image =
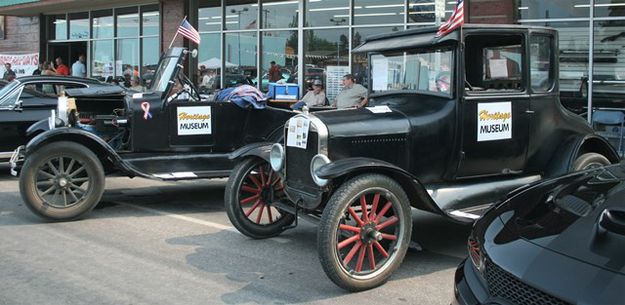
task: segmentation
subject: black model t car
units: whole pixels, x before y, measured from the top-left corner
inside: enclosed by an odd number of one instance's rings
[[[551,304],[622,304],[625,285],[625,187],[625,167],[621,164],[573,174],[540,183],[512,193],[509,199],[486,213],[475,225],[468,241],[469,258],[458,267],[455,278],[455,298],[453,304],[473,305],[482,304],[512,304],[516,305]]]
[[[250,151],[249,157],[237,165],[226,187],[225,202],[229,218],[242,233],[254,238],[263,238],[278,234],[290,226],[297,216],[310,216],[319,220],[318,242],[319,256],[325,272],[338,285],[349,290],[363,290],[382,284],[401,263],[409,244],[412,225],[410,207],[445,215],[457,221],[472,222],[487,208],[503,199],[509,191],[546,177],[552,177],[585,168],[619,162],[617,154],[604,139],[596,135],[586,121],[563,108],[559,101],[557,32],[547,28],[506,25],[466,25],[446,36],[436,37],[437,28],[418,29],[372,37],[354,51],[368,53],[370,67],[370,104],[367,108],[326,111],[294,116],[285,125],[285,143]]]
[[[25,146],[15,151],[11,163],[14,173],[20,172],[20,192],[27,206],[35,213],[46,218],[58,220],[74,219],[90,211],[99,201],[104,189],[105,173],[117,173],[131,177],[136,176],[155,179],[172,180],[223,177],[228,176],[233,166],[232,158],[238,154],[237,149],[251,143],[278,141],[282,136],[282,125],[293,113],[289,111],[268,107],[264,109],[252,109],[238,106],[234,103],[202,100],[192,83],[180,71],[188,51],[182,48],[171,48],[161,59],[149,92],[142,93],[124,92],[121,87],[106,87],[66,90],[71,99],[60,98],[59,107],[55,116],[34,125],[31,130],[50,129],[35,137]]]
[[[58,94],[63,90],[75,88],[86,88],[94,86],[103,86],[104,84],[91,79],[61,76],[28,76],[18,78],[11,82],[0,86],[0,161],[8,161],[12,153],[18,146],[26,144],[36,133],[26,136],[27,129],[33,124],[50,116],[50,111],[56,109]]]

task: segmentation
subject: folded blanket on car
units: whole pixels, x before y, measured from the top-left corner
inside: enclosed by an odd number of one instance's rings
[[[233,88],[228,88],[220,91],[217,96],[216,100],[222,102],[230,101],[243,108],[248,108],[252,107],[256,109],[264,109],[266,106],[267,97],[259,90],[255,87],[248,85],[243,85]]]

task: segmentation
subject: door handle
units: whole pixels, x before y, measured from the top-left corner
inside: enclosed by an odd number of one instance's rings
[[[525,113],[528,114],[533,114],[536,112],[532,110],[526,110]]]

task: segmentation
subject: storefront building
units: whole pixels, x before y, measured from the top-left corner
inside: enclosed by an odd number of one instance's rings
[[[284,80],[299,84],[303,90],[312,79],[322,79],[331,98],[338,90],[338,78],[345,73],[353,73],[362,84],[367,84],[367,62],[363,56],[350,51],[370,35],[439,24],[449,16],[455,4],[454,0],[166,0],[154,1],[12,0],[0,6],[0,15],[6,15],[4,37],[0,44],[0,53],[16,53],[39,52],[41,60],[51,60],[60,55],[69,65],[81,54],[87,54],[88,75],[99,78],[118,77],[131,73],[148,77],[162,52],[170,45],[180,22],[185,16],[201,32],[202,44],[197,46],[177,36],[172,45],[199,49],[199,57],[188,64],[187,71],[197,82],[209,90],[249,81],[262,89],[267,88],[269,63],[274,61],[280,66]],[[553,27],[559,30],[562,97],[578,100],[584,104],[593,97],[599,104],[602,99],[619,99],[625,85],[625,53],[623,49],[625,38],[625,0],[559,0],[551,1],[529,0],[466,0],[466,22],[477,23],[515,23]]]

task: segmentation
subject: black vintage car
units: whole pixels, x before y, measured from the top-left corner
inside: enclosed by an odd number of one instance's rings
[[[292,116],[294,112],[268,107],[261,109],[241,107],[234,103],[202,100],[192,83],[180,71],[189,52],[182,48],[171,48],[161,59],[149,91],[144,93],[126,92],[119,86],[66,90],[70,99],[62,98],[55,116],[33,125],[31,131],[48,129],[14,152],[11,163],[15,175],[19,172],[21,196],[28,207],[35,213],[45,218],[56,220],[68,220],[80,217],[91,210],[99,201],[104,190],[105,173],[117,173],[125,176],[169,180],[227,177],[234,165],[232,159],[244,152],[236,150],[250,143],[279,141],[282,136],[282,128],[285,121]]]
[[[60,76],[27,76],[18,78],[9,83],[0,84],[0,162],[4,162],[8,161],[12,153],[18,146],[26,144],[35,134],[28,136],[26,134],[27,129],[33,124],[50,116],[50,111],[56,109],[58,94],[64,90],[74,88],[85,88],[105,85],[95,80],[83,78]]]
[[[476,223],[468,240],[469,258],[459,265],[455,276],[455,297],[452,304],[505,304],[522,305],[531,304],[622,304],[625,285],[625,187],[625,166],[622,164],[581,172],[550,180],[514,192],[507,201],[490,210]]]
[[[462,29],[440,38],[436,36],[437,28],[418,29],[372,37],[354,51],[368,53],[370,72],[370,104],[367,108],[326,111],[294,116],[285,125],[285,142],[251,151],[236,167],[226,186],[225,203],[230,221],[244,234],[253,238],[264,238],[276,235],[291,226],[299,215],[319,221],[318,242],[319,256],[325,272],[337,285],[353,291],[371,288],[384,283],[405,257],[411,235],[411,207],[443,215],[461,222],[472,222],[494,203],[501,201],[511,190],[546,177],[552,177],[587,168],[618,162],[618,155],[603,138],[596,135],[586,121],[563,108],[559,101],[557,32],[547,28],[506,25],[465,25]]]

